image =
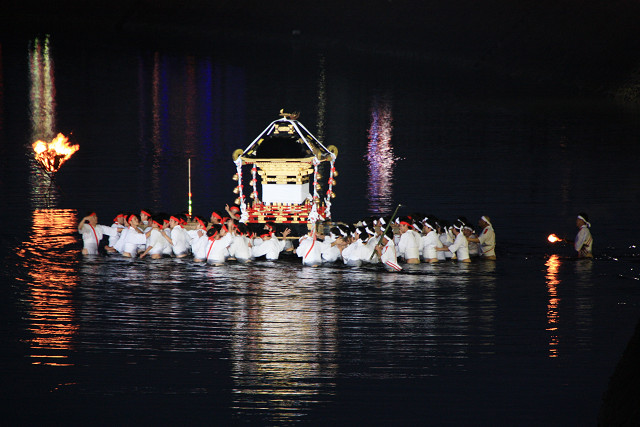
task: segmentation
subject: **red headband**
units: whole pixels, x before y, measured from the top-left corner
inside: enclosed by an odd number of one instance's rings
[[[405,221],[402,221],[398,224],[402,225],[403,224],[411,228],[412,226],[412,225]]]
[[[131,219],[135,217],[135,215],[133,214],[129,216],[128,221],[130,223],[131,223]]]
[[[214,241],[216,236],[218,235],[218,231],[216,231],[213,235],[208,238],[209,240]]]
[[[218,218],[218,220],[222,220],[222,217],[216,212],[214,212],[210,215],[213,217]]]
[[[89,217],[93,216],[97,216],[98,215],[94,212],[92,212],[89,216],[88,214]]]
[[[116,222],[118,222],[116,221],[120,218],[122,218],[125,216],[122,214],[118,214],[114,219],[113,221]]]
[[[270,233],[267,233],[260,235],[260,238],[263,239],[266,237],[270,237],[271,235]]]
[[[200,218],[196,218],[196,220],[201,226],[201,227],[205,228],[205,224],[204,223]]]
[[[230,212],[231,211],[235,212],[240,211],[240,208],[236,207],[238,206],[234,206],[230,208]]]
[[[171,215],[170,220],[174,220],[176,222],[180,223],[180,221],[177,217],[173,216],[172,217]]]
[[[151,214],[144,210],[141,210],[141,215],[144,214],[150,217],[152,216]]]
[[[153,223],[157,224],[159,228],[162,228],[162,226],[158,221],[154,220],[152,220],[152,224]]]

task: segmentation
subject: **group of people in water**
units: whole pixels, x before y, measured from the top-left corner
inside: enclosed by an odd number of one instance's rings
[[[230,260],[245,262],[261,258],[277,260],[282,252],[294,252],[305,265],[318,266],[324,263],[342,262],[349,265],[380,264],[390,271],[402,271],[402,264],[434,263],[450,259],[469,263],[472,257],[495,261],[496,237],[490,218],[484,215],[478,220],[479,234],[465,217],[459,217],[452,224],[431,215],[414,214],[400,217],[368,217],[353,225],[338,223],[321,233],[317,224],[309,224],[297,240],[290,237],[291,229],[277,230],[277,224],[267,222],[258,229],[240,221],[240,208],[227,205],[223,214],[216,210],[207,218],[200,216],[153,214],[144,208],[138,213],[118,213],[111,226],[99,225],[96,213],[89,213],[78,223],[78,231],[83,237],[83,254],[98,254],[103,247],[106,252],[133,258],[192,257],[194,261],[220,265]],[[579,230],[575,243],[579,256],[590,257],[593,240],[590,234],[588,217],[582,212],[577,219]]]

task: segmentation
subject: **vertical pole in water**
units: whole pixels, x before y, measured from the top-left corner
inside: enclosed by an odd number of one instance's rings
[[[191,160],[189,157],[188,162],[188,212],[190,218],[192,215],[192,202],[191,181]]]

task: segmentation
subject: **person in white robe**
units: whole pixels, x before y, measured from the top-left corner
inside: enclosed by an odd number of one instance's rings
[[[204,257],[207,263],[215,265],[223,265],[229,256],[229,248],[232,242],[232,236],[224,225],[215,224],[207,232],[208,239],[209,241],[206,247]]]
[[[298,246],[295,251],[297,256],[301,258],[303,265],[318,267],[322,262],[322,243],[318,238],[315,224],[309,224],[310,229],[306,235],[300,237]]]
[[[321,255],[322,261],[327,263],[336,261],[341,259],[341,253],[338,240],[342,235],[340,229],[337,227],[333,227],[327,237],[326,235],[324,239],[321,243]]]
[[[142,229],[140,229],[141,223],[140,219],[137,214],[133,214],[128,217],[129,229],[125,237],[124,245],[122,254],[126,257],[131,257],[135,258],[139,252],[144,252],[147,238]]]
[[[162,226],[160,222],[154,219],[150,218],[148,220],[151,226],[151,230],[146,233],[147,238],[145,251],[140,256],[141,259],[148,255],[150,255],[152,259],[159,259],[163,257],[166,247],[170,245],[161,233]]]
[[[170,217],[169,222],[169,229],[163,229],[163,235],[170,244],[174,255],[179,258],[186,257],[189,253],[189,240],[187,232],[180,224],[180,219],[175,215]]]
[[[397,259],[396,250],[393,238],[393,233],[391,229],[388,229],[382,240],[381,244],[375,247],[377,253],[380,259],[380,261],[387,270],[392,271],[401,271],[402,267],[398,263]]]
[[[422,221],[424,234],[421,238],[422,257],[425,262],[433,263],[438,261],[438,252],[436,248],[441,247],[442,249],[443,245],[435,228],[434,222],[431,218],[426,218]]]
[[[81,219],[78,225],[78,232],[82,235],[83,244],[82,255],[97,255],[100,243],[100,242],[105,235],[111,236],[118,232],[110,227],[98,224],[98,219],[97,214],[92,212]]]
[[[479,236],[475,237],[467,237],[468,241],[479,244],[479,254],[483,259],[496,260],[496,255],[495,251],[496,241],[495,233],[490,218],[487,216],[482,216],[478,222],[478,225],[483,229]]]
[[[264,241],[258,246],[253,246],[252,253],[253,258],[258,258],[264,256],[268,260],[277,260],[280,254],[285,248],[285,243],[284,239],[278,239],[274,234],[273,237],[270,233],[266,233],[259,237]],[[285,238],[290,234],[291,230],[287,228],[282,234],[283,238]]]
[[[363,227],[358,227],[352,236],[352,241],[342,252],[342,257],[345,264],[352,266],[361,266],[363,262],[367,262],[371,254],[364,242],[363,239],[367,239],[368,235]]]
[[[591,225],[587,213],[582,212],[577,215],[576,224],[579,230],[574,241],[574,248],[577,252],[579,258],[593,258],[593,238],[590,231]]]
[[[457,221],[454,223],[452,231],[455,236],[454,242],[447,248],[437,248],[437,250],[442,251],[448,250],[453,253],[456,257],[458,261],[467,263],[470,262],[469,254],[468,249],[468,242],[462,231],[465,225],[462,221]]]
[[[406,263],[413,264],[419,264],[420,262],[419,255],[420,237],[416,231],[414,230],[410,219],[406,217],[400,218],[398,227],[400,234],[400,239],[398,243],[398,249],[397,254],[404,259]]]

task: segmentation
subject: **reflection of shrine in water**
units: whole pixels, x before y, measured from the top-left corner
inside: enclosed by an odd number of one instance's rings
[[[234,382],[235,405],[239,414],[254,413],[256,409],[272,415],[271,422],[280,422],[298,417],[300,409],[317,401],[320,396],[331,394],[330,388],[334,385],[337,366],[335,359],[337,350],[337,314],[332,310],[322,309],[324,304],[334,305],[335,290],[330,281],[312,290],[293,285],[301,276],[313,274],[305,270],[264,269],[255,271],[255,281],[246,284],[246,297],[239,299],[234,315],[234,330],[231,344],[232,362],[232,375]],[[326,292],[326,296],[318,296],[317,292]]]
[[[73,304],[73,293],[77,284],[76,269],[77,264],[76,251],[69,249],[77,244],[76,233],[76,215],[74,210],[34,210],[33,215],[33,222],[31,238],[17,254],[23,259],[23,266],[30,276],[25,286],[25,298],[28,305],[26,314],[32,336],[29,341],[31,352],[32,363],[59,366],[69,366],[67,359],[72,346],[72,340],[78,328],[75,322],[75,312]]]
[[[367,196],[369,203],[369,213],[374,214],[383,214],[389,211],[393,202],[393,196],[392,191],[394,168],[396,160],[391,143],[393,125],[392,124],[393,119],[390,101],[374,99],[371,111],[371,125],[369,129],[369,140],[366,158],[368,162],[368,175]]]

